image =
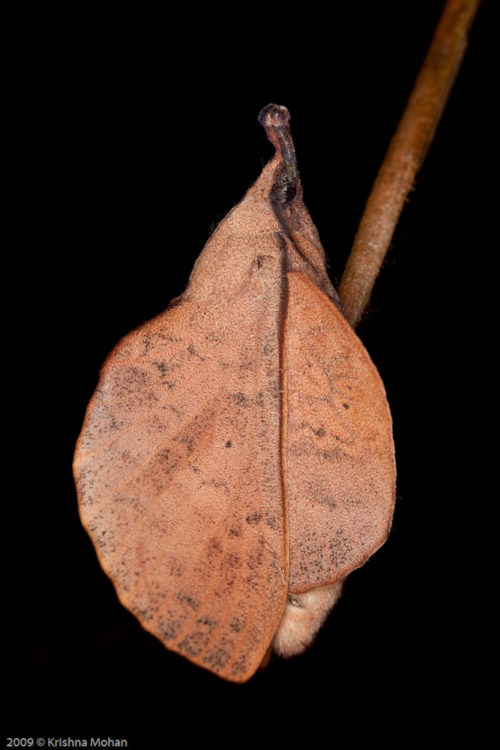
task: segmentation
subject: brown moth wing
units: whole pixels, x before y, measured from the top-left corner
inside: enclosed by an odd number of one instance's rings
[[[94,543],[101,565],[112,580],[122,603],[169,648],[228,680],[245,681],[256,671],[280,622],[286,602],[288,563],[287,533],[281,473],[281,409],[280,356],[283,298],[283,246],[275,234],[276,222],[267,200],[270,165],[257,183],[217,229],[198,260],[187,289],[180,302],[124,338],[109,357],[89,407],[77,447],[74,467],[82,521]]]
[[[286,373],[286,479],[290,544],[290,592],[299,593],[340,580],[360,565],[383,544],[389,532],[395,499],[395,464],[391,416],[383,384],[364,347],[336,306],[304,275],[292,270],[288,275],[288,301],[284,340],[284,365]]]
[[[365,350],[335,305],[337,296],[327,276],[324,252],[303,200],[285,108],[270,104],[258,116],[277,151],[253,187],[217,228],[198,259],[184,295],[164,313],[123,339],[108,359],[88,409],[75,454],[74,470],[82,521],[94,542],[101,565],[111,578],[122,603],[170,649],[229,680],[244,682],[255,672],[266,653],[285,610],[287,590],[296,594],[339,581],[383,543],[389,529],[394,499],[395,468],[390,415],[382,383]],[[280,650],[296,654],[295,636]]]

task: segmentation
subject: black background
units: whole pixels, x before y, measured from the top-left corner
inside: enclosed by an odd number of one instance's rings
[[[308,653],[288,661],[276,659],[246,685],[228,684],[164,649],[119,603],[79,522],[71,469],[73,447],[103,359],[122,335],[159,312],[184,289],[193,264],[213,228],[243,195],[272,153],[256,115],[271,100],[289,108],[306,203],[322,238],[334,283],[339,280],[367,196],[428,45],[441,8],[441,2],[382,2],[334,3],[331,18],[326,5],[237,7],[220,13],[209,6],[166,18],[128,15],[30,19],[30,32],[35,39],[39,20],[45,31],[22,71],[22,108],[11,113],[21,136],[13,151],[20,164],[13,190],[19,192],[21,209],[11,256],[19,269],[11,277],[15,297],[9,318],[17,364],[8,375],[10,384],[20,387],[12,463],[5,468],[15,481],[7,503],[13,513],[3,541],[7,562],[7,736],[122,736],[135,748],[303,741],[313,746],[324,736],[343,747],[361,740],[479,738],[488,715],[479,689],[486,671],[480,646],[484,609],[475,591],[482,566],[472,445],[478,441],[466,414],[482,405],[481,390],[471,390],[469,373],[481,370],[479,334],[470,309],[481,315],[481,297],[471,300],[478,261],[488,249],[486,203],[490,150],[486,128],[488,6],[480,8],[463,66],[426,161],[397,228],[391,249],[358,332],[384,379],[393,414],[398,466],[398,499],[391,539],[368,563],[350,577],[340,602]]]

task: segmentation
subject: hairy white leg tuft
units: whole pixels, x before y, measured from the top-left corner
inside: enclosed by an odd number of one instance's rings
[[[340,596],[344,579],[329,586],[323,587],[301,594],[289,594],[284,614],[272,643],[273,650],[282,657],[288,657],[302,652],[311,644],[316,634],[324,622],[329,612]]]

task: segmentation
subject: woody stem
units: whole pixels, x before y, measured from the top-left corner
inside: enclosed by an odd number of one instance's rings
[[[338,291],[343,304],[344,315],[354,328],[359,323],[385,256],[401,212],[416,175],[425,158],[457,74],[467,46],[467,37],[481,0],[448,0],[439,21],[432,41],[406,107],[370,193]]]

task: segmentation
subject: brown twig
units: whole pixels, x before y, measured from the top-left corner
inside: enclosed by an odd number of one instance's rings
[[[467,44],[467,37],[481,0],[448,0],[442,14],[426,57],[405,110],[393,137],[368,199],[338,291],[342,301],[345,316],[353,327],[357,325],[369,300],[372,289],[388,248],[401,212],[416,175],[424,160],[460,66]]]

